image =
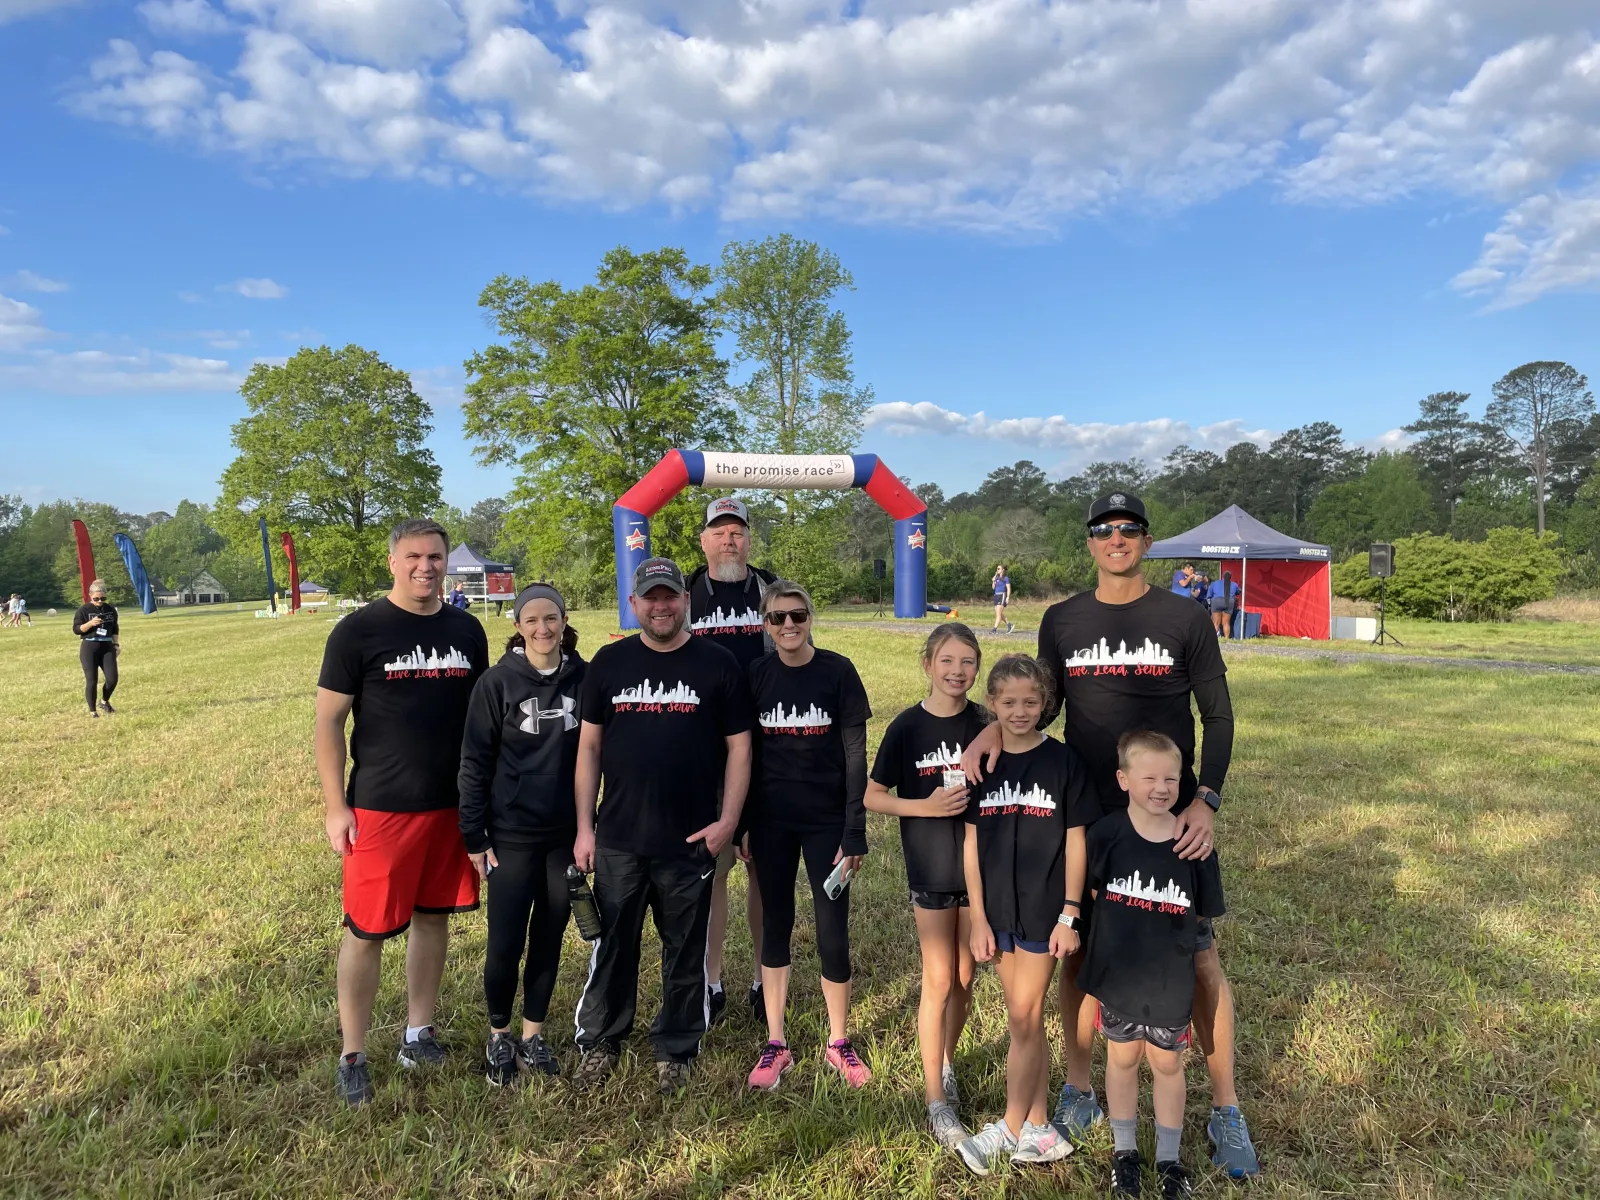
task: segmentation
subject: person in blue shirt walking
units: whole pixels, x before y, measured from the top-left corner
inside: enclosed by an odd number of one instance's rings
[[[1224,571],[1219,578],[1209,584],[1206,594],[1212,622],[1219,637],[1227,638],[1231,636],[1231,619],[1238,602],[1241,590],[1232,580],[1231,572]]]

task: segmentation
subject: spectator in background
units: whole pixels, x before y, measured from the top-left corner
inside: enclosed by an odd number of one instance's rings
[[[993,630],[998,632],[1003,622],[1007,633],[1014,631],[1014,625],[1006,619],[1006,612],[1012,593],[1011,582],[1004,563],[997,566],[992,581],[993,600],[995,611],[995,619]]]
[[[1183,595],[1190,595],[1192,583],[1195,575],[1195,568],[1191,563],[1186,563],[1173,573],[1170,588],[1172,592]]]
[[[1233,582],[1231,572],[1224,571],[1219,579],[1209,584],[1206,595],[1213,626],[1220,637],[1227,638],[1231,636],[1231,619],[1237,605],[1240,592],[1238,585]]]
[[[120,644],[117,608],[107,603],[106,586],[102,580],[94,579],[89,586],[89,602],[78,609],[72,620],[72,632],[80,638],[80,661],[85,677],[86,698],[89,715],[96,719],[99,715],[96,706],[96,683],[103,674],[100,706],[108,715],[116,712],[109,701],[118,683],[118,660]]]
[[[468,608],[470,602],[461,584],[458,582],[447,596],[447,603],[456,608],[464,611]]]

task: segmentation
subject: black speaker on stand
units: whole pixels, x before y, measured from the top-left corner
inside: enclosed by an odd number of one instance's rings
[[[1404,645],[1398,638],[1387,633],[1385,623],[1386,601],[1386,582],[1394,573],[1395,549],[1393,544],[1377,543],[1369,547],[1369,574],[1380,580],[1380,595],[1378,603],[1379,629],[1373,644],[1382,645],[1389,643],[1399,646]]]
[[[873,615],[878,618],[886,617],[883,601],[883,589],[887,574],[887,568],[886,561],[881,558],[876,558],[873,564],[873,571],[877,587],[877,608]]]

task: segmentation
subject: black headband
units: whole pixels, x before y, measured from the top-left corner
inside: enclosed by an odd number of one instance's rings
[[[564,600],[560,594],[552,585],[545,583],[535,583],[527,586],[518,593],[513,604],[513,621],[520,620],[520,613],[525,604],[533,599],[540,598],[554,602],[564,619],[566,615],[566,608]]]

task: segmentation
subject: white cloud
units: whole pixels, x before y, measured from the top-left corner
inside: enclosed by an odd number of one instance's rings
[[[1200,426],[1168,418],[1113,424],[1100,422],[1076,423],[1062,415],[992,419],[982,412],[967,415],[929,403],[892,402],[875,405],[867,414],[865,425],[898,435],[943,434],[998,441],[1066,452],[1060,470],[1071,471],[1094,461],[1120,461],[1134,456],[1156,463],[1179,444],[1220,453],[1236,443],[1248,441],[1265,448],[1277,435],[1275,431],[1246,429],[1242,421],[1232,420]]]
[[[1506,213],[1497,229],[1486,235],[1476,265],[1456,276],[1451,285],[1466,294],[1489,296],[1488,309],[1514,308],[1549,292],[1591,290],[1600,287],[1600,179],[1575,192],[1552,192],[1527,199]]]
[[[1185,4],[1124,0],[878,0],[557,0],[551,13],[520,0],[225,0],[244,33],[236,61],[215,71],[178,53],[114,41],[69,101],[78,112],[212,151],[277,165],[297,161],[342,174],[386,174],[448,186],[478,180],[601,205],[713,209],[728,219],[814,218],[1051,233],[1069,218],[1129,204],[1171,209],[1260,183],[1291,203],[1379,204],[1422,192],[1517,207],[1570,186],[1571,174],[1600,159],[1600,57],[1590,9],[1571,0],[1533,0],[1513,8],[1491,0],[1201,0]],[[1564,284],[1566,241],[1554,239],[1554,267],[1508,275],[1528,297]],[[201,0],[148,0],[163,12]]]
[[[194,332],[191,336],[215,349],[236,349],[247,345],[251,339],[250,330],[202,330]]]
[[[137,11],[154,33],[182,37],[194,37],[220,35],[233,29],[232,23],[220,12],[204,0],[146,0],[137,6]]]
[[[1361,448],[1373,453],[1385,451],[1396,452],[1406,449],[1413,440],[1412,435],[1402,428],[1393,428],[1381,434],[1361,440],[1355,444]]]
[[[19,361],[0,363],[0,379],[10,388],[65,395],[96,395],[137,392],[182,392],[219,393],[237,390],[244,376],[223,360],[139,350],[122,354],[99,350],[69,352],[42,351],[25,356]]]
[[[197,304],[201,304],[205,303],[205,297],[192,291],[181,291],[176,294],[180,300],[186,303]]]
[[[434,367],[410,370],[409,374],[414,391],[436,408],[458,408],[465,402],[465,376],[460,367]]]
[[[67,8],[77,4],[81,0],[0,0],[0,25],[40,13]]]
[[[57,293],[69,291],[69,284],[41,276],[29,270],[23,269],[13,274],[7,282],[14,289],[20,291],[31,291],[45,293]]]
[[[44,324],[40,310],[29,304],[0,294],[0,351],[14,351],[50,336],[50,332]]]
[[[221,290],[231,291],[244,298],[273,300],[285,298],[289,293],[289,289],[270,278],[242,278],[226,285],[221,285]]]

